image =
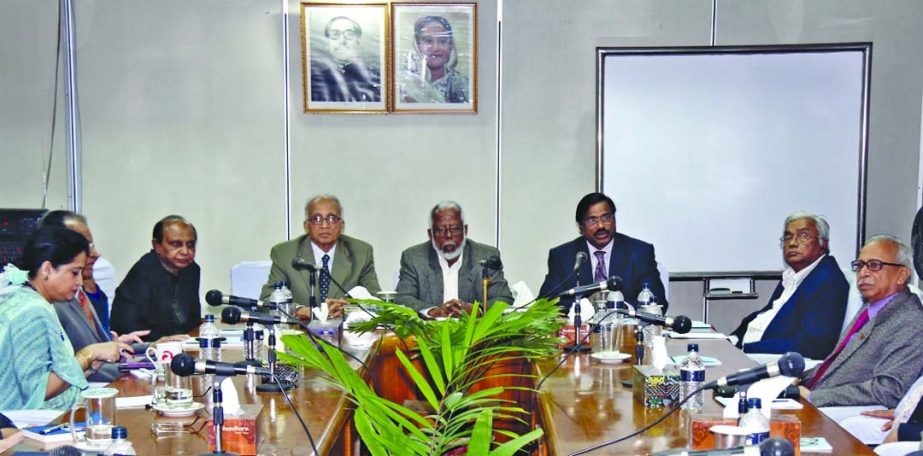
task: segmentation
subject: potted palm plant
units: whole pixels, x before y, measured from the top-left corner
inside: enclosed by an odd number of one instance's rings
[[[504,363],[525,363],[554,354],[560,341],[556,335],[562,324],[559,320],[558,307],[554,301],[539,300],[522,312],[504,312],[509,306],[504,303],[494,303],[486,312],[467,314],[458,319],[435,321],[421,319],[414,310],[396,304],[358,300],[359,305],[377,307],[376,315],[370,321],[351,324],[350,331],[367,332],[382,326],[390,329],[408,344],[394,351],[404,371],[425,400],[427,411],[417,411],[383,398],[350,364],[338,349],[325,344],[317,345],[302,335],[282,336],[292,355],[278,353],[282,360],[320,370],[327,381],[346,392],[354,407],[354,423],[361,439],[373,455],[426,455],[437,456],[465,452],[470,455],[512,455],[544,434],[539,427],[520,434],[496,423],[515,419],[525,424],[526,410],[501,396],[510,389],[529,388],[532,383],[531,368],[519,371],[492,369]]]

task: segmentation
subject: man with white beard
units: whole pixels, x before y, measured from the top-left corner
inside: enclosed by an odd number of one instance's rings
[[[499,252],[496,248],[467,239],[468,228],[464,221],[463,210],[457,202],[445,200],[437,204],[430,212],[431,227],[427,230],[430,241],[410,247],[402,253],[400,274],[395,302],[419,311],[424,317],[435,318],[457,316],[464,312],[470,312],[472,302],[482,301],[481,289],[482,261],[492,263],[488,269],[491,284],[488,289],[488,302],[502,301],[511,303],[513,299],[502,271]]]

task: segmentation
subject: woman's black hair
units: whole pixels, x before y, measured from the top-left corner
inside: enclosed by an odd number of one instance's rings
[[[61,265],[71,263],[81,252],[89,255],[89,244],[84,236],[76,232],[61,226],[47,225],[39,228],[32,233],[25,244],[18,266],[21,270],[26,270],[30,279],[35,277],[42,264],[46,261],[50,262],[53,267],[57,268]]]

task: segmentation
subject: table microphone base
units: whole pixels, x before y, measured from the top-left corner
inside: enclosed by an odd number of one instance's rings
[[[569,352],[587,352],[591,351],[592,348],[590,346],[582,345],[570,345],[564,347],[564,351]]]
[[[280,392],[284,390],[286,391],[294,388],[294,384],[287,382],[282,381],[278,384],[274,382],[263,383],[257,386],[256,389],[259,392]]]

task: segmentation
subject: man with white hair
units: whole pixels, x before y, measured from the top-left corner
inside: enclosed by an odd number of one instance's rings
[[[857,285],[865,303],[850,323],[850,328],[824,362],[805,374],[801,395],[818,407],[829,406],[880,405],[888,408],[894,408],[923,370],[923,345],[919,344],[919,336],[923,331],[923,309],[919,300],[908,288],[912,264],[911,249],[895,237],[882,235],[871,237],[861,249],[858,259],[850,263],[856,274]]]
[[[812,359],[823,359],[833,351],[841,331],[848,301],[849,285],[835,258],[829,254],[829,225],[823,217],[806,212],[796,212],[785,219],[780,243],[786,268],[779,283],[766,306],[744,318],[732,335],[737,338],[737,346],[749,353],[767,353],[782,354],[793,350]]]
[[[401,256],[400,278],[397,287],[396,302],[419,311],[424,316],[433,318],[457,316],[464,312],[469,312],[474,301],[482,301],[481,275],[485,264],[491,281],[488,291],[489,302],[500,301],[511,303],[513,299],[503,274],[499,251],[493,247],[467,239],[468,226],[464,222],[464,215],[461,206],[453,201],[444,201],[437,204],[430,212],[431,225],[427,231],[430,240],[406,249]]]

